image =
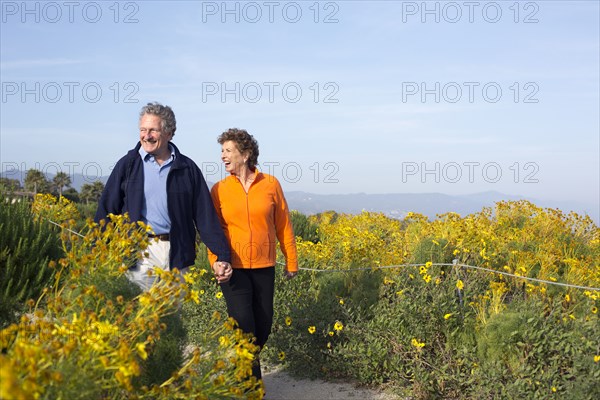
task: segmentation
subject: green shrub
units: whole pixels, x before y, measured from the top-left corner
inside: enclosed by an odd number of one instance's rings
[[[401,224],[378,214],[343,215],[325,214],[309,220],[317,222],[320,242],[298,241],[299,265],[310,269],[289,282],[279,278],[276,283],[275,322],[266,354],[271,362],[281,362],[291,372],[300,376],[347,379],[366,385],[389,387],[401,396],[416,399],[473,399],[553,398],[590,399],[600,397],[600,293],[596,290],[584,290],[523,280],[528,277],[594,287],[600,283],[600,230],[591,220],[572,214],[566,216],[555,210],[543,210],[527,202],[497,203],[495,213],[489,209],[463,218],[452,212],[433,222],[411,212]],[[450,265],[455,258],[462,263],[516,275],[512,278],[492,272]],[[333,329],[337,321],[343,329]]]
[[[200,298],[187,275],[184,283],[179,272],[155,269],[160,280],[147,291],[142,292],[126,278],[128,261],[144,247],[148,240],[145,225],[128,222],[127,216],[111,216],[111,221],[101,226],[90,222],[85,236],[62,234],[64,248],[69,251],[55,264],[63,279],[55,281],[51,288],[15,323],[0,331],[0,398],[94,399],[107,398],[132,399],[173,399],[202,398],[219,399],[262,398],[262,384],[251,377],[252,356],[256,349],[232,323],[219,317],[208,323],[216,328],[210,332],[201,332],[194,345],[183,354],[184,331],[178,308],[183,303],[199,302]]]
[[[15,320],[23,305],[28,299],[37,298],[45,287],[51,284],[54,274],[54,270],[48,267],[49,261],[59,259],[63,253],[60,244],[59,236],[55,228],[44,222],[35,222],[31,212],[29,203],[25,200],[14,202],[4,200],[0,207],[0,329]]]
[[[318,226],[314,223],[308,217],[301,213],[295,210],[291,210],[290,214],[295,236],[299,236],[305,241],[309,241],[313,243],[318,243],[319,241]]]

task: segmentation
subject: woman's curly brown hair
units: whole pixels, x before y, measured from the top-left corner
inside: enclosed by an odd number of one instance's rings
[[[255,138],[243,129],[232,128],[220,134],[217,140],[220,145],[227,141],[231,141],[235,142],[238,149],[242,154],[248,154],[248,158],[247,162],[248,166],[251,170],[254,170],[258,162],[259,148],[258,143]]]

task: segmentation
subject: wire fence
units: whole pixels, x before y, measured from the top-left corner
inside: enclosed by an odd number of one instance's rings
[[[452,263],[431,263],[430,266],[450,266],[483,271],[491,273],[498,274],[524,280],[572,288],[594,291],[600,291],[600,288],[577,285],[555,281],[546,280],[524,276],[482,267],[459,263],[456,258]],[[365,267],[361,268],[341,269],[337,269],[333,268],[329,269],[320,269],[300,267],[300,270],[315,272],[337,272],[360,271],[365,271],[383,269],[389,269],[426,266],[425,262],[418,264],[401,264],[385,266]],[[278,262],[278,264],[284,265],[286,264]]]

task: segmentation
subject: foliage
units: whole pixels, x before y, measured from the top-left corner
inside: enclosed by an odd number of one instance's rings
[[[272,362],[282,362],[291,371],[302,375],[351,379],[363,384],[388,386],[398,393],[419,399],[440,398],[557,398],[592,399],[600,396],[600,327],[598,319],[600,292],[549,284],[555,282],[594,288],[600,288],[600,230],[589,218],[538,207],[526,201],[498,202],[495,207],[464,217],[454,213],[445,214],[432,221],[419,214],[409,213],[402,222],[378,214],[365,212],[359,215],[328,214],[315,217],[320,237],[318,244],[298,239],[300,265],[320,272],[303,272],[291,282],[277,281],[275,323],[266,354]],[[503,274],[471,269],[463,265],[483,267]],[[551,283],[534,282],[523,278],[540,279]]]
[[[43,173],[41,171],[34,169],[29,169],[24,181],[25,190],[29,191],[34,193],[34,195],[40,193],[48,193],[50,190],[50,184]]]
[[[32,210],[37,220],[41,220],[57,224],[74,224],[76,219],[80,219],[79,212],[76,205],[64,197],[57,198],[49,194],[37,194],[32,205]]]
[[[104,188],[104,183],[97,181],[90,184],[87,183],[82,185],[80,192],[80,199],[87,204],[91,203],[96,204],[100,198]]]
[[[50,260],[59,258],[62,254],[58,234],[46,221],[35,221],[28,202],[24,201],[17,201],[11,202],[5,201],[0,208],[0,329],[15,319],[24,303],[31,298],[37,298],[45,287],[52,282],[54,271],[47,266]]]
[[[14,179],[6,177],[0,177],[0,189],[2,189],[7,192],[13,192],[22,189],[20,180],[18,179]]]
[[[54,188],[55,188],[59,195],[59,197],[62,197],[63,193],[63,188],[68,187],[70,187],[71,183],[71,179],[69,175],[67,173],[63,172],[59,172],[53,177],[52,182]]]
[[[68,188],[62,192],[62,195],[70,201],[74,203],[79,203],[80,199],[79,194],[76,189],[72,188]]]
[[[303,241],[307,241],[315,243],[319,242],[319,236],[317,224],[313,222],[306,216],[298,211],[292,210],[290,213],[292,224],[295,235],[301,237]]]
[[[189,349],[170,365],[178,367],[158,381],[165,356],[179,349],[170,345],[160,351],[161,338],[168,333],[167,326],[183,304],[200,300],[198,293],[190,287],[192,277],[175,271],[155,270],[160,280],[149,291],[141,293],[126,277],[127,266],[148,244],[147,227],[140,223],[129,223],[126,216],[110,216],[110,222],[98,224],[88,221],[83,238],[64,229],[62,236],[65,257],[54,263],[58,276],[53,287],[45,291],[39,299],[29,303],[30,310],[19,321],[0,332],[0,398],[84,399],[93,398],[179,399],[198,398],[261,398],[262,385],[250,376],[255,348],[241,332],[235,329],[232,322],[216,315],[212,323],[216,330],[196,338],[197,345]]]
[[[465,217],[449,212],[430,222],[424,215],[409,213],[401,222],[375,213],[348,215],[329,212],[309,217],[295,216],[300,267],[309,268],[290,281],[277,274],[273,331],[261,356],[271,363],[283,363],[289,371],[304,376],[352,380],[365,385],[377,385],[414,399],[526,398],[539,399],[557,398],[590,399],[600,398],[600,324],[598,319],[600,276],[600,230],[589,218],[538,207],[526,201],[504,202]],[[63,230],[65,259],[56,263],[65,283],[45,293],[17,323],[1,332],[3,352],[0,361],[2,383],[0,397],[12,398],[25,391],[27,397],[62,398],[230,398],[260,395],[262,388],[248,376],[256,347],[226,317],[223,295],[210,270],[204,245],[199,243],[197,262],[185,276],[185,284],[177,273],[161,273],[162,284],[143,294],[125,278],[124,268],[143,246],[146,234],[136,226],[114,216],[113,222],[101,227],[87,221],[84,240]],[[70,213],[59,209],[68,206],[40,196],[43,213],[68,222]],[[552,282],[574,285],[565,288]]]

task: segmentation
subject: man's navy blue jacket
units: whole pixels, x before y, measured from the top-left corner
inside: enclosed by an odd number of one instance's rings
[[[211,198],[209,190],[201,171],[191,159],[181,154],[175,144],[171,143],[175,152],[175,157],[167,178],[167,193],[168,213],[171,220],[170,241],[170,267],[181,269],[194,265],[196,256],[195,241],[197,229],[201,239],[212,252],[218,255],[218,260],[231,262],[230,248],[222,229]],[[129,213],[130,221],[141,221],[144,196],[144,175],[143,162],[139,153],[141,144],[139,144],[118,161],[107,182],[101,197],[95,217],[96,222],[107,218],[108,213],[119,214]]]

